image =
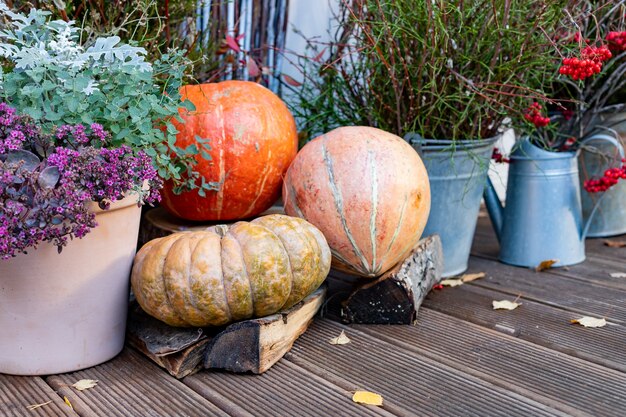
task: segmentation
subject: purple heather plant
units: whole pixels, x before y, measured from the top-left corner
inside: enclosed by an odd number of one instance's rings
[[[96,226],[95,215],[89,208],[88,202],[96,202],[102,210],[108,209],[111,202],[122,199],[129,190],[138,194],[138,203],[159,201],[158,191],[162,185],[150,157],[142,151],[135,152],[127,145],[108,149],[109,134],[98,124],[93,124],[88,127],[81,125],[62,125],[45,134],[29,117],[18,115],[16,111],[5,103],[0,103],[0,258],[7,259],[37,247],[40,242],[52,242],[60,252],[70,239],[83,237]],[[142,188],[145,183],[149,185],[148,189]]]

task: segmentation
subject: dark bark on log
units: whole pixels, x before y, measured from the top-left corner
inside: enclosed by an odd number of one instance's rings
[[[330,275],[331,287],[330,298],[336,297],[342,300],[339,306],[335,303],[335,308],[339,307],[339,313],[341,320],[347,323],[368,324],[413,324],[416,320],[419,307],[432,287],[440,281],[443,268],[443,258],[441,242],[438,236],[434,235],[421,240],[407,258],[382,276],[372,281],[364,282],[362,278],[358,278],[333,270]]]
[[[322,304],[327,288],[323,286],[292,308],[270,316],[238,322],[221,328],[175,328],[147,315],[137,304],[131,306],[127,331],[129,344],[144,354],[177,378],[181,378],[199,371],[202,367],[228,370],[235,372],[263,373],[287,353],[297,338],[306,330]]]

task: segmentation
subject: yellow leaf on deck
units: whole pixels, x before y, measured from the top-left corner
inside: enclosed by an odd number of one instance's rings
[[[73,410],[74,410],[72,405],[68,398],[65,395],[63,398],[65,403]]]
[[[626,241],[622,241],[610,240],[606,239],[608,240],[604,240],[604,244],[609,247],[616,248],[622,248],[626,247]]]
[[[545,260],[540,263],[535,269],[536,272],[541,272],[548,269],[552,268],[554,264],[558,263],[560,261],[557,259],[552,259],[548,260]]]
[[[379,394],[371,392],[365,391],[356,391],[353,396],[352,399],[354,402],[363,404],[379,406],[383,406],[383,397]]]
[[[571,323],[575,324],[576,323],[581,325],[585,327],[589,327],[593,328],[600,327],[604,327],[607,323],[605,319],[603,318],[600,319],[586,316],[578,319],[571,320]]]
[[[480,273],[476,273],[466,274],[462,275],[460,279],[465,283],[466,282],[470,282],[479,279],[483,278],[487,275],[483,272],[478,272]]]
[[[463,284],[463,280],[461,279],[445,279],[441,281],[440,284],[441,285],[449,287],[454,287],[459,286]]]
[[[496,301],[495,300],[491,302],[494,310],[504,309],[505,310],[513,310],[522,304],[519,303],[506,300]]]
[[[82,379],[71,385],[79,391],[81,391],[95,387],[99,381],[95,380],[87,379]]]
[[[350,339],[346,336],[344,331],[342,330],[341,334],[337,337],[330,340],[329,343],[335,345],[342,345],[350,343]]]
[[[52,400],[46,401],[48,402],[38,404],[34,404],[27,406],[27,409],[31,411],[49,404],[53,402]]]

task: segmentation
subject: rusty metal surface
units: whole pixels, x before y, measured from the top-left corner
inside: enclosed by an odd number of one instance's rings
[[[0,374],[0,416],[5,417],[29,417],[38,416],[42,417],[57,416],[76,416],[78,415],[67,406],[59,395],[39,377],[17,377]],[[32,410],[27,409],[32,405],[43,404],[48,403]]]
[[[181,417],[228,416],[226,413],[171,376],[134,350],[126,349],[117,358],[102,365],[74,373],[48,377],[47,382],[62,395],[67,396],[80,416],[125,417]],[[67,386],[81,379],[93,379],[99,381],[96,387],[79,392]]]

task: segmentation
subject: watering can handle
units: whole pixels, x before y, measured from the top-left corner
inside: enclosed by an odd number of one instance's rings
[[[608,142],[616,147],[622,159],[625,157],[625,152],[623,147],[619,140],[612,136],[607,134],[601,133],[597,133],[585,139],[580,143],[580,148],[584,147],[588,143],[594,141],[603,141]]]
[[[607,134],[601,133],[597,133],[581,141],[579,151],[586,145],[584,144],[594,141],[604,141],[614,145],[617,149],[622,160],[625,156],[624,149],[622,145],[619,140],[614,137]],[[600,198],[596,201],[582,232],[581,241],[585,239],[588,233],[591,223],[591,222],[595,215],[599,206],[603,199],[607,195],[605,191]]]

